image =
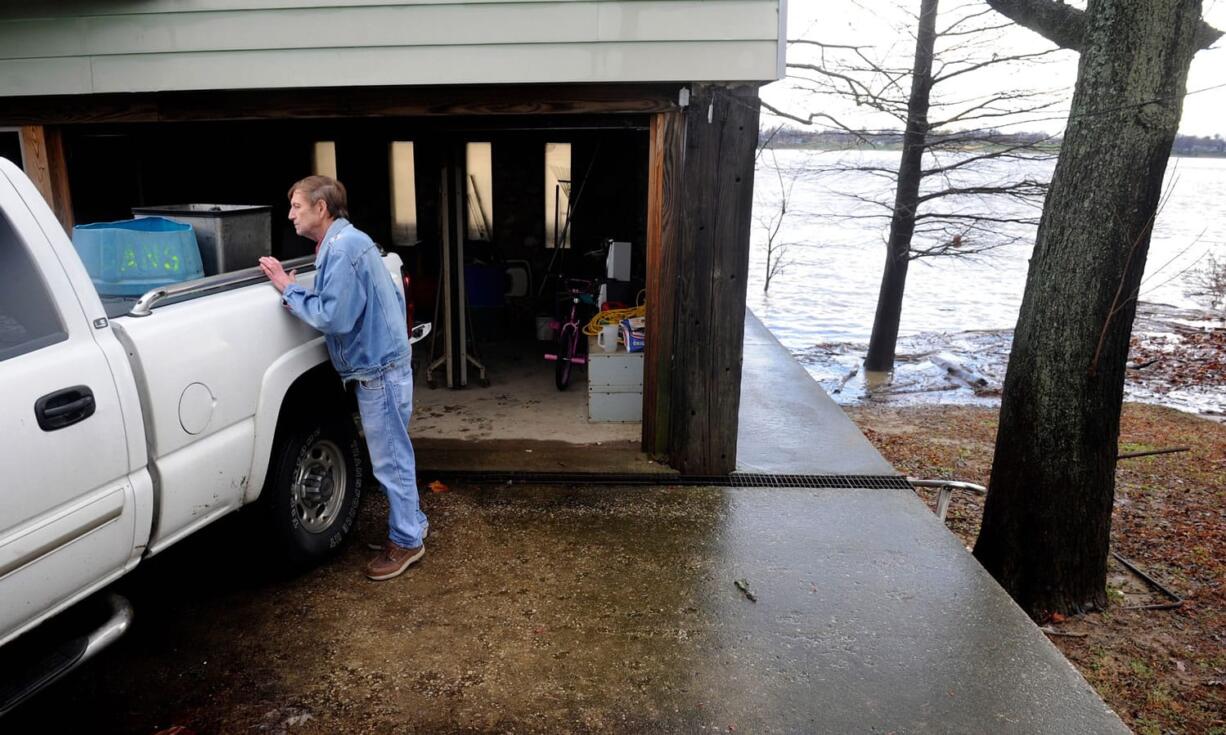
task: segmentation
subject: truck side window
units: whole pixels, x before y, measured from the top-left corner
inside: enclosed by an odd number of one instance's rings
[[[0,212],[0,362],[67,339],[67,335],[48,289],[25,245],[7,218]]]

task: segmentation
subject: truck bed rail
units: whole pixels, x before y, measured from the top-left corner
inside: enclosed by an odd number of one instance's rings
[[[128,316],[137,317],[150,316],[154,307],[161,302],[171,299],[208,294],[248,285],[267,279],[259,266],[244,269],[151,289],[142,295],[128,312]],[[284,261],[283,265],[286,271],[297,270],[308,272],[314,270],[314,254]]]

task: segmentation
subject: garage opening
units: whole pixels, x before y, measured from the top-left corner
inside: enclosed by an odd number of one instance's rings
[[[610,117],[305,120],[91,126],[65,136],[76,223],[128,219],[133,208],[200,202],[270,205],[272,222],[271,254],[284,259],[310,254],[314,245],[296,236],[288,223],[285,191],[292,182],[314,172],[337,176],[349,190],[351,221],[404,262],[410,322],[432,321],[434,333],[415,346],[415,416],[412,434],[422,453],[444,467],[472,461],[474,449],[486,452],[492,466],[582,469],[589,465],[636,471],[658,467],[641,454],[644,361],[641,312],[645,301],[649,150],[647,116]],[[573,451],[577,444],[597,449],[598,459]]]

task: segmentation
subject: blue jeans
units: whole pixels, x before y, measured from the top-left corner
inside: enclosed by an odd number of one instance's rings
[[[356,391],[363,429],[375,476],[385,490],[389,504],[389,538],[400,547],[414,548],[420,546],[428,528],[427,518],[420,508],[416,479],[415,456],[408,432],[412,412],[413,374],[407,359],[403,364],[392,365],[373,378],[357,381]]]

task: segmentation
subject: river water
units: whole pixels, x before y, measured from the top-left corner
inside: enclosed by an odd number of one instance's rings
[[[967,244],[1011,236],[1019,239],[978,256],[924,258],[911,263],[903,307],[896,370],[889,384],[867,384],[858,368],[869,340],[884,259],[888,219],[865,216],[887,212],[866,200],[891,201],[891,179],[868,172],[845,170],[850,166],[897,168],[898,151],[831,151],[781,150],[762,154],[757,167],[748,305],[835,399],[844,403],[861,401],[997,403],[995,392],[1003,378],[1013,328],[1020,308],[1035,227],[1013,223],[993,225],[986,234],[967,233]],[[1189,270],[1204,267],[1208,254],[1226,260],[1226,158],[1171,158],[1166,177],[1167,196],[1156,223],[1140,297],[1142,314],[1133,330],[1164,329],[1158,322],[1195,321],[1202,307],[1185,293]],[[1020,176],[1046,181],[1052,176],[1055,160],[1006,161],[960,174],[952,183],[959,186],[999,182]],[[1157,395],[1130,386],[1130,396],[1204,413],[1221,413],[1226,407],[1223,391],[1190,389]],[[787,242],[786,265],[763,292],[768,221],[778,215],[781,189],[790,189],[789,207],[775,242]],[[988,211],[998,218],[1038,217],[1039,209],[997,197],[989,200],[950,200],[942,211]],[[944,367],[952,361],[984,376],[991,385],[977,392],[949,377]],[[947,165],[958,159],[946,155],[939,163]]]

